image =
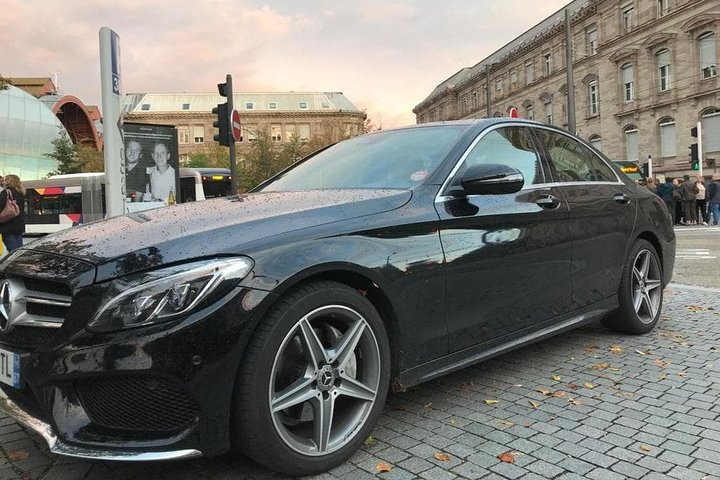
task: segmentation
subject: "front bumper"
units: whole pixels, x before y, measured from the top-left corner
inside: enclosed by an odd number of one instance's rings
[[[145,461],[187,459],[202,456],[202,452],[195,449],[173,450],[146,452],[119,449],[111,450],[105,450],[68,444],[57,437],[49,424],[33,416],[7,397],[7,395],[0,389],[0,409],[26,427],[41,435],[46,441],[52,453],[73,457],[100,460]]]
[[[0,347],[20,354],[22,387],[18,389],[0,383],[0,408],[19,422],[44,437],[53,453],[75,457],[105,460],[171,460],[224,453],[230,447],[230,421],[236,371],[256,319],[257,306],[268,296],[266,292],[239,287],[224,299],[181,320],[136,329],[96,335],[74,327],[72,319],[68,319],[52,338],[28,349],[0,340]]]

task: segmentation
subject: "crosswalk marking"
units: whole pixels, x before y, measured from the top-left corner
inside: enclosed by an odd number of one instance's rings
[[[685,259],[716,259],[716,256],[711,256],[709,249],[697,248],[685,248],[681,249],[677,249],[676,254],[676,258]]]

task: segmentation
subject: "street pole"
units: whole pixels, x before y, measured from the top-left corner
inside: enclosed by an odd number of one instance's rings
[[[488,118],[492,117],[490,99],[490,64],[486,64],[486,117]]]
[[[698,154],[698,164],[699,166],[698,175],[701,176],[703,175],[703,152],[702,129],[702,122],[698,120],[697,124]]]
[[[575,105],[572,57],[571,28],[570,23],[570,13],[568,9],[565,9],[565,32],[566,54],[566,73],[567,95],[567,105],[568,127],[568,132],[575,134],[576,130]]]
[[[229,156],[231,175],[231,190],[233,194],[237,194],[238,190],[237,166],[236,161],[236,147],[234,138],[232,132],[231,122],[232,122],[231,116],[234,109],[233,102],[233,96],[232,75],[227,73],[226,78],[227,98],[228,126],[227,131],[228,137]]]
[[[653,177],[653,173],[652,156],[650,155],[648,155],[648,173],[647,171],[648,178],[652,178]]]

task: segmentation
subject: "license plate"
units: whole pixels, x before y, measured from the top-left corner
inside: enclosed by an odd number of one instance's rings
[[[220,175],[214,175],[213,177],[212,175],[212,179],[217,181],[218,180],[223,180],[224,178],[224,176]]]
[[[0,349],[0,382],[7,384],[16,388],[20,388],[20,356],[19,354],[2,349]]]

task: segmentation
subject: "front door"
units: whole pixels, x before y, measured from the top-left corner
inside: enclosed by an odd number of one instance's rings
[[[567,312],[570,306],[571,276],[568,228],[569,211],[557,188],[548,183],[546,173],[535,143],[526,126],[495,126],[481,133],[464,157],[447,188],[451,190],[467,167],[480,163],[506,164],[520,170],[525,180],[523,188],[516,193],[496,195],[470,195],[462,198],[442,196],[435,203],[440,218],[440,237],[444,251],[447,276],[447,318],[451,351],[456,351],[494,340],[519,330],[537,328],[542,322]]]

